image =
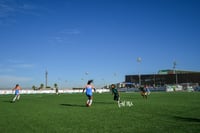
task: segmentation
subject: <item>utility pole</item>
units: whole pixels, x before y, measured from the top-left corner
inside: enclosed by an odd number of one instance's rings
[[[46,71],[45,74],[45,86],[47,89],[48,81],[48,71]]]

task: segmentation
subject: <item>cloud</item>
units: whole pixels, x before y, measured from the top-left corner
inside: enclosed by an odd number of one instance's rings
[[[35,66],[33,64],[29,63],[24,63],[24,61],[22,60],[8,59],[5,61],[10,64],[12,66],[20,67],[25,68],[29,68]]]
[[[22,61],[20,60],[11,59],[7,59],[6,62],[11,63],[15,63],[13,64],[18,63],[22,63]]]
[[[6,65],[7,68],[10,68],[8,67],[13,68],[30,68],[34,67],[34,64],[28,63],[23,63],[25,62],[21,60],[9,59],[8,59],[4,65]],[[1,63],[0,67],[4,66],[2,64]]]
[[[4,62],[3,60],[2,63],[0,65],[0,75],[5,74],[13,74],[21,70],[29,71],[29,70],[34,68],[35,66],[35,64],[28,63],[24,63],[24,61],[9,59]]]
[[[13,23],[17,21],[15,20],[17,15],[21,14],[37,16],[41,16],[40,15],[39,11],[44,10],[45,10],[45,8],[41,8],[32,4],[27,3],[19,1],[13,0],[4,0],[0,1],[0,25],[9,25],[6,23]]]
[[[0,18],[6,17],[9,16],[10,13],[14,11],[14,8],[11,7],[5,4],[0,3]]]
[[[32,64],[16,64],[15,67],[20,68],[31,68],[35,66]]]
[[[2,82],[10,81],[14,81],[14,82],[18,81],[23,82],[24,81],[28,81],[33,80],[31,78],[27,77],[22,77],[7,75],[0,75],[0,82],[4,81]]]
[[[15,70],[11,68],[4,68],[0,67],[0,73],[5,72],[3,73],[13,72]]]
[[[35,65],[30,63],[24,63],[24,61],[22,60],[6,59],[8,60],[2,61],[2,63],[0,65],[0,89],[3,88],[9,88],[7,87],[12,86],[17,83],[25,85],[30,83],[33,79],[30,77],[25,76],[27,75],[22,75],[21,74],[27,74],[25,73],[31,70],[30,69],[34,68]],[[20,75],[21,76],[15,76],[18,75],[19,73]]]
[[[32,80],[32,78],[28,77],[13,76],[11,75],[0,75],[0,88],[5,87],[13,86],[13,85],[18,83],[21,84],[25,83]]]
[[[63,34],[74,35],[76,35],[80,34],[80,31],[76,29],[66,29],[68,30],[64,30],[59,33]]]
[[[58,36],[54,38],[56,42],[63,42],[64,41],[62,37],[58,37]]]
[[[20,9],[19,5],[15,5],[13,1],[9,1],[11,2],[5,0],[3,1],[1,1],[0,4],[0,18],[3,18],[13,15],[13,13],[21,11],[20,10]]]
[[[73,40],[75,36],[76,38],[76,35],[80,35],[81,34],[80,30],[76,29],[66,29],[62,30],[56,33],[55,36],[51,37],[48,41],[54,44],[54,45],[57,44],[70,44]]]

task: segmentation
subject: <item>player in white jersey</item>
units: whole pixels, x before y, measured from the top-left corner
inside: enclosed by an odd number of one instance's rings
[[[86,94],[86,97],[87,95],[88,99],[86,103],[86,106],[89,107],[92,105],[92,101],[93,97],[92,94],[92,90],[96,91],[95,90],[95,88],[92,84],[93,80],[89,80],[87,84],[83,90],[83,94],[85,90]]]

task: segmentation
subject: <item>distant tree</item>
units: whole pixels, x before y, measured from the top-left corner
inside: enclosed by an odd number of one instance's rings
[[[44,88],[44,84],[40,84],[40,88],[38,89],[43,89]]]
[[[58,86],[56,82],[54,85],[54,88],[57,88]]]
[[[37,89],[35,85],[33,85],[32,88],[34,90],[36,90]]]

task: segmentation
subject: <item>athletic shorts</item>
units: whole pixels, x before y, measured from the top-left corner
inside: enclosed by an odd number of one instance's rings
[[[119,100],[119,95],[114,95],[114,100],[117,101]]]
[[[15,90],[15,95],[19,95],[19,90]]]
[[[86,96],[89,98],[87,99],[91,99],[92,95],[86,94]]]

